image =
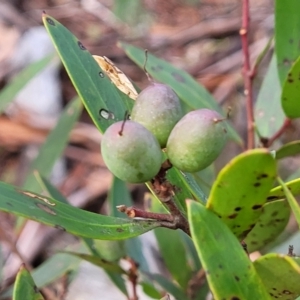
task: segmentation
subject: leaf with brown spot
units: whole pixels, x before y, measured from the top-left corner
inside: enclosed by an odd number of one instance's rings
[[[300,81],[298,77],[298,75],[300,71],[300,56],[296,61],[291,67],[289,75],[286,79],[283,85],[282,91],[281,100],[282,107],[286,116],[291,119],[300,117],[300,104],[299,106],[300,97],[299,93],[300,87]]]
[[[229,162],[220,172],[214,183],[207,203],[207,207],[221,217],[223,221],[227,224],[230,229],[235,229],[235,233],[238,238],[243,239],[248,232],[252,229],[251,225],[256,223],[262,211],[262,207],[266,202],[266,198],[273,184],[276,174],[276,162],[267,149],[256,149],[242,153]],[[236,210],[237,207],[243,207],[239,210]]]
[[[106,240],[119,240],[134,237],[144,233],[159,226],[156,221],[148,220],[132,220],[107,216],[93,213],[80,209],[45,196],[39,196],[46,200],[42,202],[13,186],[0,181],[0,210],[40,222],[49,226],[61,226],[69,233],[83,237]],[[52,205],[46,204],[48,200]],[[8,203],[13,204],[13,207],[7,204]]]
[[[274,253],[272,253],[260,257],[254,262],[254,266],[257,272],[265,286],[271,295],[272,293],[272,299],[278,299],[282,300],[295,299],[300,296],[300,258],[293,258],[286,256],[279,255]]]
[[[204,270],[207,270],[206,274],[210,289],[215,299],[232,299],[234,296],[237,299],[262,299],[266,300],[270,299],[268,294],[255,271],[253,266],[242,246],[229,229],[213,212],[202,205],[192,200],[187,200],[188,218],[191,230],[191,235]]]
[[[290,209],[288,203],[284,200],[278,200],[276,201],[269,202],[263,205],[262,212],[256,224],[244,240],[247,246],[249,253],[260,249],[265,246],[272,241],[283,231],[287,224],[290,216]],[[276,222],[276,218],[280,218],[280,222]]]

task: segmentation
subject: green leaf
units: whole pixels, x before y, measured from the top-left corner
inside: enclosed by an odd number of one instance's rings
[[[61,155],[67,144],[71,130],[78,119],[80,114],[82,110],[82,106],[79,98],[76,98],[67,105],[62,114],[55,128],[51,131],[43,145],[42,145],[36,158],[32,163],[30,167],[31,172],[24,183],[22,188],[37,192],[40,192],[40,188],[39,184],[36,180],[34,173],[31,173],[35,170],[39,172],[42,176],[47,177],[49,176],[54,164]]]
[[[126,183],[122,181],[116,177],[114,177],[112,186],[109,193],[109,198],[108,196],[110,207],[111,215],[117,217],[124,217],[124,213],[119,212],[116,207],[120,205],[132,206],[133,200],[132,202],[131,196]],[[139,265],[139,269],[145,271],[149,271],[149,267],[145,258],[142,251],[142,246],[141,242],[138,237],[130,239],[124,241],[124,246],[126,255],[134,259]]]
[[[298,155],[300,154],[300,140],[295,140],[297,141],[293,141],[284,145],[276,151],[276,159],[280,159],[291,156]]]
[[[156,281],[161,288],[169,293],[174,296],[175,299],[187,299],[187,296],[183,290],[179,287],[164,276],[163,276],[159,274],[147,274],[155,281]]]
[[[298,0],[291,0],[287,1],[277,0],[275,2],[275,50],[277,58],[278,67],[278,71],[281,84],[284,82],[291,67],[300,54],[299,42],[300,38],[300,18],[299,16],[300,4]]]
[[[13,294],[13,300],[21,300],[25,299],[32,300],[43,300],[44,298],[39,291],[34,282],[30,274],[25,267],[26,266],[21,266],[21,267],[17,275]]]
[[[147,282],[141,282],[140,285],[142,286],[143,290],[144,293],[154,299],[161,299],[161,293],[158,291],[157,290],[153,285]]]
[[[110,207],[111,215],[115,217],[122,217],[126,216],[125,214],[120,212],[117,208],[117,206],[121,205],[132,206],[132,201],[131,196],[128,190],[126,183],[123,181],[114,176],[113,181],[109,194],[108,198]]]
[[[183,241],[178,230],[174,231],[166,228],[159,228],[155,230],[155,234],[162,257],[165,264],[167,268],[171,274],[173,279],[177,281],[184,291],[188,286],[188,282],[192,275],[192,271],[188,263],[186,254],[186,250],[184,246]]]
[[[110,80],[106,74],[99,66],[92,56],[83,45],[71,32],[55,19],[43,13],[43,22],[51,38],[71,80],[78,94],[82,100],[88,112],[98,129],[103,132],[114,122],[124,119],[125,110],[130,110],[133,103],[126,95],[121,93]],[[103,109],[113,114],[114,117],[107,119],[99,116],[99,111]]]
[[[296,220],[300,228],[300,209],[299,205],[291,192],[285,183],[278,177],[277,179],[280,184],[281,184],[283,191],[290,206],[294,214]]]
[[[290,69],[287,77],[283,84],[283,86],[281,98],[282,107],[286,116],[291,119],[300,117],[300,105],[299,107],[300,101],[300,75],[299,77],[300,71],[300,57],[299,57]],[[299,24],[300,26],[300,21]]]
[[[191,200],[187,202],[188,214],[188,218],[191,230],[191,234],[207,277],[210,288],[215,300],[246,299],[262,299],[266,300],[270,298],[264,287],[253,266],[242,247],[236,238],[224,223],[211,211],[204,206]]]
[[[50,198],[21,190],[13,186],[0,182],[0,210],[22,216],[42,223],[47,225],[56,227],[78,236],[97,239],[114,240],[119,240],[134,237],[146,232],[159,226],[158,222],[147,220],[129,220],[100,215],[79,209]]]
[[[37,181],[40,185],[43,195],[49,196],[51,198],[66,204],[69,204],[68,200],[61,194],[59,190],[58,190],[45,178],[37,171],[36,173],[35,171],[35,176]]]
[[[183,70],[176,68],[169,63],[156,57],[148,52],[147,67],[147,72],[154,78],[163,83],[170,85],[185,104],[191,109],[209,108],[217,111],[224,115],[224,114],[211,94],[191,76]],[[133,60],[139,67],[143,68],[145,59],[145,53],[143,50],[126,43],[120,43],[120,47],[125,51],[129,58]],[[240,137],[232,126],[228,125],[230,134],[233,139],[240,144],[243,143]]]
[[[82,260],[76,257],[66,254],[62,253],[58,253],[53,255],[53,256],[41,264],[39,267],[32,271],[32,277],[38,288],[45,286],[56,280],[64,275],[69,272],[78,269],[79,264]],[[13,291],[11,287],[9,289],[1,293],[1,297],[5,298],[11,296]]]
[[[257,222],[254,227],[251,231],[247,236],[244,241],[247,245],[247,249],[249,253],[260,249],[265,246],[269,243],[273,241],[284,229],[289,221],[290,215],[290,209],[288,203],[284,200],[278,200],[263,204],[262,212]]]
[[[299,286],[300,278],[300,258],[293,258],[272,253],[259,257],[254,263],[254,266],[262,280],[266,288],[273,299],[288,300],[296,299],[300,294],[300,284]]]
[[[188,198],[192,198],[204,204],[207,198],[205,194],[197,183],[192,175],[188,173],[184,173],[174,167],[171,168],[171,169],[167,171],[167,178],[170,183],[175,186],[176,191],[175,196],[180,204],[184,209],[185,212],[186,210],[186,205],[185,200]]]
[[[14,78],[6,87],[1,90],[0,97],[0,113],[2,113],[11,101],[13,101],[15,96],[16,96],[23,87],[25,87],[28,82],[36,75],[41,71],[52,61],[55,56],[52,54],[44,58],[31,64],[23,70],[17,75]]]
[[[62,252],[64,253],[78,257],[95,265],[107,271],[114,272],[112,273],[126,274],[125,270],[124,270],[120,267],[118,263],[114,262],[107,261],[97,256],[81,253],[66,251],[67,252]]]
[[[272,201],[280,199],[286,199],[286,195],[282,187],[283,186],[278,186],[270,190],[270,191],[267,197],[267,201]],[[285,183],[285,184],[291,193],[295,196],[300,195],[300,178],[296,178],[298,179],[295,179]]]
[[[255,123],[258,129],[259,134],[263,137],[269,137],[273,135],[282,125],[284,121],[285,117],[283,110],[282,110],[280,98],[281,92],[281,85],[278,77],[276,56],[274,54],[269,66],[261,87],[259,91],[257,100],[255,106]]]
[[[262,207],[267,202],[266,198],[273,185],[276,175],[276,162],[267,149],[253,149],[245,152],[237,156],[228,163],[219,173],[214,183],[207,203],[207,207],[218,215],[222,220],[232,231],[238,238],[243,239],[251,230],[255,225],[262,211]]]

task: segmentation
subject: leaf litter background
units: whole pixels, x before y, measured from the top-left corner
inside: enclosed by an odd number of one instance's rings
[[[241,0],[210,0],[200,1],[186,0],[156,1],[152,0],[138,1],[130,1],[132,6],[125,7],[117,1],[103,1],[89,0],[73,1],[1,0],[0,5],[0,85],[3,89],[10,80],[24,65],[28,59],[28,53],[18,49],[18,45],[28,30],[40,26],[42,10],[57,19],[75,35],[92,54],[109,57],[118,67],[142,89],[149,84],[143,71],[131,62],[116,44],[121,40],[149,50],[152,53],[187,71],[206,87],[224,108],[233,107],[232,120],[239,133],[244,137],[246,130],[243,89],[241,71],[242,61],[241,42],[238,34],[241,22]],[[107,202],[108,192],[112,184],[112,176],[106,168],[99,153],[100,134],[89,119],[87,113],[83,111],[79,120],[73,129],[61,163],[62,167],[57,166],[59,175],[53,173],[58,188],[72,204],[97,213],[108,213],[109,209]],[[60,67],[57,78],[62,101],[53,113],[49,112],[47,121],[19,107],[11,111],[0,114],[0,180],[20,186],[24,184],[33,152],[38,152],[36,145],[40,145],[54,126],[61,106],[66,106],[76,95],[65,71]],[[13,226],[16,217],[0,212],[1,261],[3,266],[2,279],[2,286],[7,286],[13,281],[20,264],[20,255],[31,267],[36,267],[56,252],[68,246],[72,249],[78,248],[78,240],[69,234],[29,221],[21,232]],[[252,62],[262,52],[274,31],[273,0],[256,0],[251,2],[251,25],[250,44]],[[95,290],[99,289],[99,269],[84,265],[78,273],[83,287],[88,290],[87,283],[93,277],[98,284]],[[74,286],[66,290],[66,277],[61,277],[51,288],[60,291],[62,299],[76,299],[74,293],[79,293]],[[261,63],[255,83],[255,98],[267,72],[267,68],[272,56],[272,48]],[[242,150],[230,142],[216,163],[217,170]],[[280,165],[280,170],[284,177],[294,173],[299,168],[299,158],[293,157],[284,160]],[[144,185],[131,185],[130,189],[135,205],[142,207],[145,189]],[[282,118],[279,111],[270,116],[269,128],[261,128],[262,134],[270,135],[276,126],[276,117]],[[103,288],[112,287],[108,291],[109,299],[121,297],[105,276],[101,275]],[[282,143],[298,139],[300,134],[292,127],[281,139]],[[258,124],[265,122],[265,106],[257,104],[256,115]],[[284,234],[296,231],[295,221],[291,220]],[[86,299],[92,299],[93,295],[84,294]],[[78,258],[70,262],[78,265]]]

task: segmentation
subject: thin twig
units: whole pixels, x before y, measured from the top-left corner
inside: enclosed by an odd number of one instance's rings
[[[138,300],[137,288],[138,276],[138,265],[132,258],[128,257],[126,259],[130,264],[130,268],[128,274],[128,278],[132,285],[132,296],[131,300]]]
[[[253,96],[252,83],[254,74],[251,70],[250,61],[248,36],[249,24],[250,17],[249,16],[249,0],[243,0],[242,15],[242,27],[239,32],[241,37],[243,55],[244,57],[243,73],[244,79],[244,93],[246,97],[247,121],[247,130],[248,134],[247,139],[247,148],[250,149],[254,148],[254,124],[253,101]]]
[[[174,217],[172,215],[168,214],[160,213],[156,213],[150,212],[133,207],[128,207],[124,205],[121,205],[117,206],[117,208],[120,212],[127,214],[128,217],[133,218],[138,218],[151,219],[159,221],[168,222],[172,222],[174,221]]]
[[[280,137],[291,124],[291,119],[286,118],[284,121],[283,125],[281,127],[273,136],[269,138],[267,143],[267,147],[270,147],[273,143],[276,140]]]

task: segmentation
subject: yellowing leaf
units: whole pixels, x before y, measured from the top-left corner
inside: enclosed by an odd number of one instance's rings
[[[138,94],[134,87],[126,75],[118,68],[117,68],[111,60],[104,56],[99,56],[93,55],[93,57],[96,61],[100,67],[107,75],[119,90],[120,90],[134,100],[137,98]]]

